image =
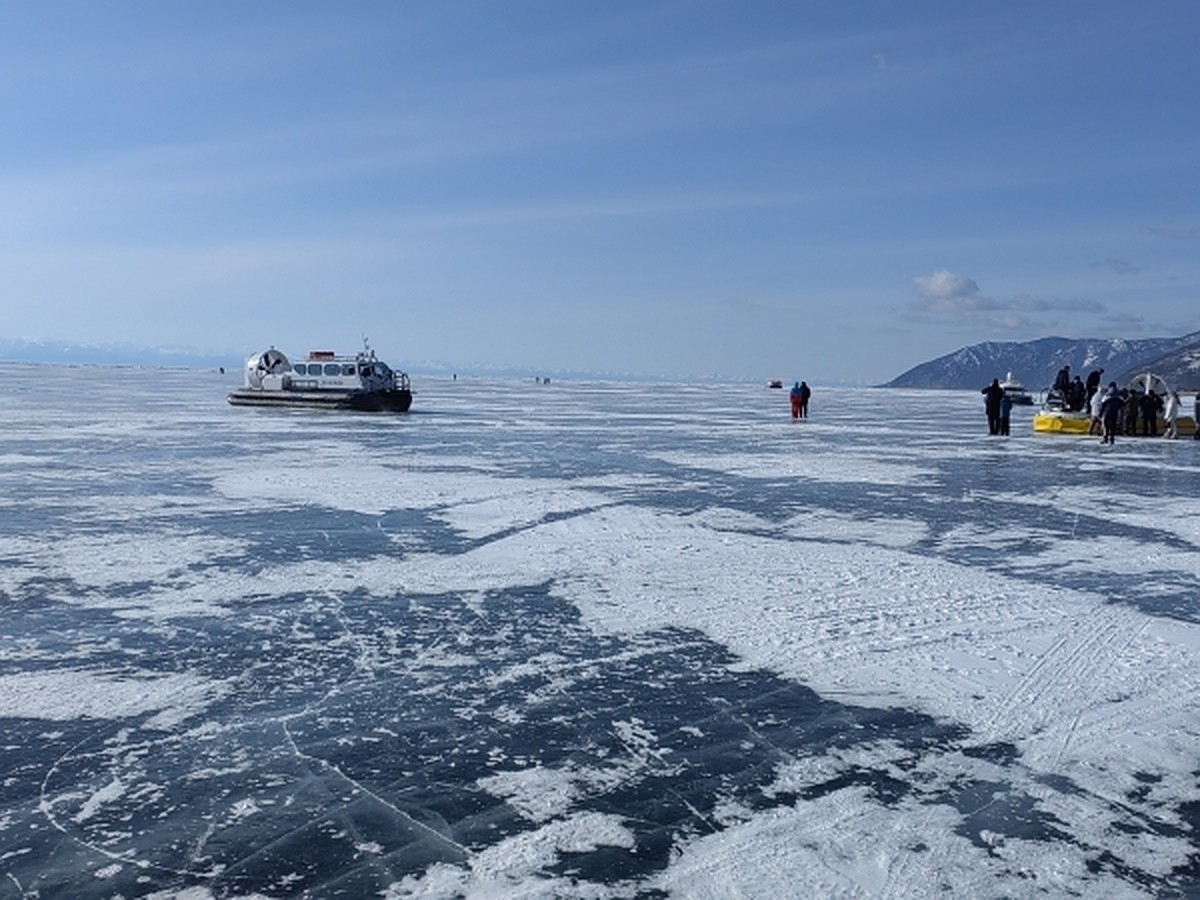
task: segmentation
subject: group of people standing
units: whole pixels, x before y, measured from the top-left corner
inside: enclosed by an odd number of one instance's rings
[[[1164,429],[1162,437],[1172,439],[1178,437],[1177,424],[1182,404],[1177,391],[1154,392],[1148,382],[1144,389],[1118,388],[1115,381],[1102,390],[1100,386],[1104,369],[1098,369],[1089,373],[1086,383],[1077,376],[1072,380],[1069,366],[1064,366],[1058,373],[1049,398],[1061,401],[1061,409],[1078,412],[1086,410],[1090,414],[1089,434],[1100,435],[1102,444],[1113,444],[1118,433],[1133,436],[1139,434],[1146,436],[1157,436],[1160,416]],[[1012,402],[997,378],[983,390],[990,435],[1008,435]],[[1200,425],[1200,392],[1196,399],[1195,420]],[[1200,441],[1200,427],[1193,436]]]
[[[1090,415],[1089,434],[1100,435],[1102,443],[1113,444],[1118,433],[1133,436],[1139,433],[1143,436],[1158,436],[1158,425],[1160,414],[1164,427],[1163,437],[1177,438],[1176,422],[1182,405],[1177,391],[1156,393],[1149,384],[1141,391],[1118,387],[1113,381],[1102,391],[1100,385],[1104,369],[1100,368],[1089,373],[1086,383],[1081,383],[1078,377],[1070,381],[1069,367],[1065,366],[1059,372],[1054,385],[1063,398],[1065,408],[1080,411],[1086,409]]]
[[[985,397],[985,410],[988,418],[989,434],[1006,436],[1010,434],[1010,420],[1012,401],[1000,384],[998,379],[993,379],[992,383],[981,391]]]
[[[1086,382],[1082,381],[1077,374],[1072,380],[1070,373],[1070,365],[1061,368],[1057,374],[1052,390],[1060,396],[1064,410],[1081,411],[1087,408],[1098,391],[1104,370],[1096,369],[1089,373]]]
[[[795,382],[789,393],[792,420],[808,417],[808,405],[811,394],[811,390],[805,381]]]
[[[1115,443],[1115,435],[1121,433],[1131,436],[1138,434],[1139,421],[1141,436],[1158,436],[1158,419],[1161,412],[1164,428],[1163,437],[1170,439],[1178,438],[1177,419],[1182,405],[1177,391],[1169,391],[1164,402],[1163,396],[1149,390],[1141,393],[1127,389],[1118,389],[1115,382],[1110,382],[1107,388],[1093,397],[1090,405],[1091,421],[1089,433],[1102,435],[1102,443]]]

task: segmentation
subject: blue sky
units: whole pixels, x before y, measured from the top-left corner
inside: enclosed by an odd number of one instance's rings
[[[1200,328],[1200,13],[1194,0],[971,3],[912,2],[459,2],[72,2],[0,2],[0,336],[184,346],[246,354],[272,343],[295,354],[316,346],[352,350],[366,334],[382,356],[400,365],[425,360],[646,374],[880,383],[921,362],[985,339],[1177,336]]]

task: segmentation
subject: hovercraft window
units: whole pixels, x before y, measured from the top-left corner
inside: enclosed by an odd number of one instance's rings
[[[341,366],[337,364],[326,364],[324,367],[324,374],[327,376],[337,376],[341,374]]]

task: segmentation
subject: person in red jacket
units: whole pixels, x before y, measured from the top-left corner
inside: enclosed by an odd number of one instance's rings
[[[799,382],[795,382],[789,393],[791,412],[791,418],[796,419],[799,417],[802,403],[802,393]]]

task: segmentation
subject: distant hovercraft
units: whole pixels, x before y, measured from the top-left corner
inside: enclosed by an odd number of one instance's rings
[[[243,387],[228,394],[228,402],[234,405],[270,406],[405,412],[411,407],[412,395],[408,375],[394,370],[378,358],[364,340],[364,349],[354,356],[337,354],[331,351],[311,351],[303,362],[291,363],[285,354],[273,347],[246,359]]]
[[[1009,371],[1005,380],[1000,382],[1000,386],[1006,395],[1014,405],[1032,405],[1034,401],[1032,396],[1020,382],[1014,378],[1013,373]]]

